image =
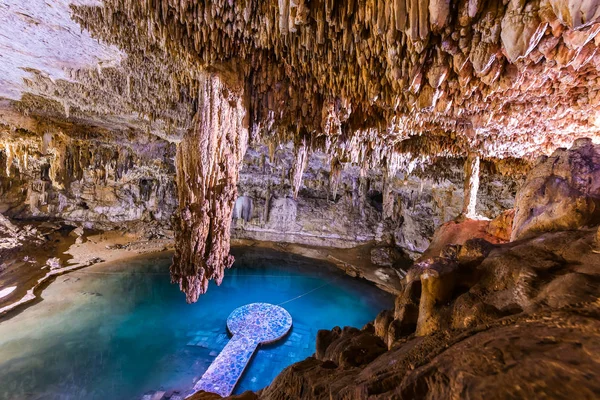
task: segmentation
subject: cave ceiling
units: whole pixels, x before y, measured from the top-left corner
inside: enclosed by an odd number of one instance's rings
[[[246,98],[251,141],[295,141],[298,148],[321,148],[343,163],[382,165],[392,170],[442,157],[461,157],[472,151],[487,159],[533,158],[585,136],[600,140],[600,55],[598,51],[600,2],[568,0],[504,1],[467,0],[319,1],[287,0],[272,1],[108,0],[103,1],[77,0],[30,1],[4,0],[0,7],[0,22],[10,29],[0,37],[2,97],[20,101],[21,110],[143,130],[178,141],[189,127],[198,106],[202,75],[215,74]]]

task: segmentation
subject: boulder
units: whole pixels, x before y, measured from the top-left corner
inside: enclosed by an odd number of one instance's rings
[[[511,240],[523,239],[542,232],[577,229],[586,226],[594,226],[600,223],[600,145],[594,145],[590,139],[578,139],[569,150],[563,149],[556,150],[550,157],[544,158],[535,166],[529,174],[522,188],[517,194],[515,205],[515,214]]]
[[[488,233],[492,235],[505,241],[509,241],[511,236],[512,231],[512,227],[514,219],[515,211],[514,209],[510,209],[505,211],[491,221],[490,222],[487,229]]]

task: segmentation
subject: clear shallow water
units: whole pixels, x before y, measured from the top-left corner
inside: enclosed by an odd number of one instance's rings
[[[255,251],[253,256],[238,257],[233,269],[229,270],[221,286],[212,285],[196,304],[188,305],[176,285],[169,284],[168,271],[170,255],[152,256],[106,266],[95,266],[60,277],[43,292],[43,301],[8,320],[0,320],[0,399],[138,399],[145,393],[155,390],[180,390],[183,394],[192,387],[228,340],[225,324],[227,316],[237,307],[254,302],[280,304],[292,314],[294,325],[289,335],[278,343],[260,348],[239,383],[235,393],[264,388],[285,366],[314,354],[316,330],[348,325],[360,327],[373,319],[379,311],[393,306],[393,298],[364,281],[351,278],[336,269],[314,261],[285,255],[278,259],[272,253]]]

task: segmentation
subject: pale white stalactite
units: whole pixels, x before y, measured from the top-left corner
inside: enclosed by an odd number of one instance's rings
[[[51,132],[46,132],[43,134],[42,141],[42,154],[48,154],[49,147],[52,141],[53,136]]]
[[[475,153],[469,153],[469,154],[465,163],[465,177],[464,200],[463,214],[467,217],[473,219],[477,219],[478,217],[476,212],[477,194],[479,188],[480,176],[480,157]]]
[[[11,147],[8,143],[5,148],[7,161],[6,164],[6,173],[7,177],[10,177],[11,176],[10,172],[11,166],[13,162],[13,156],[11,151]]]
[[[278,0],[279,8],[279,26],[281,34],[287,34],[289,30],[289,24],[290,4],[290,0]]]
[[[308,146],[306,140],[303,140],[302,143],[297,150],[296,161],[294,166],[292,183],[293,191],[293,195],[294,199],[296,199],[302,184],[302,179],[304,171],[308,163]]]

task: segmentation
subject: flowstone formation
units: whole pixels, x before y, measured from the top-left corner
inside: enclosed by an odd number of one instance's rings
[[[101,128],[83,123],[75,123],[49,117],[25,117],[14,106],[0,103],[3,124],[0,124],[0,212],[14,219],[57,219],[82,228],[107,230],[142,221],[148,224],[156,224],[169,228],[169,220],[177,204],[174,181],[175,170],[171,159],[175,153],[175,146],[146,133]]]

